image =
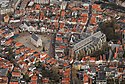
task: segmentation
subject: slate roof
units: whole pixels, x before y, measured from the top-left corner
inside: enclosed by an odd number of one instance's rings
[[[6,76],[8,71],[8,69],[2,69],[1,67],[0,72],[0,76]]]
[[[97,80],[105,80],[106,79],[106,75],[105,71],[99,71],[98,74]]]
[[[37,40],[39,39],[37,35],[33,34],[32,33],[32,37],[35,41],[39,41]]]

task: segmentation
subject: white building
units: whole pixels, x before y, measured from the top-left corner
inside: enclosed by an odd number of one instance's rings
[[[22,0],[14,0],[12,6],[13,4],[13,8],[16,9],[19,4],[21,1]]]
[[[32,44],[36,46],[37,47],[42,47],[42,42],[41,38],[34,34],[32,34],[31,39],[30,39]]]
[[[20,31],[25,31],[29,29],[29,25],[25,23],[23,24],[22,24],[18,27],[22,30]]]
[[[41,27],[41,32],[46,32],[47,29],[45,27]]]
[[[10,13],[14,13],[14,9],[12,8],[8,8],[6,9],[0,9],[0,13],[1,15],[4,14]]]
[[[62,2],[62,4],[60,6],[61,9],[64,10],[65,10],[67,6],[67,2]]]
[[[33,1],[29,1],[31,2],[27,5],[29,6],[33,6],[34,4],[34,2]]]
[[[35,3],[44,4],[49,4],[50,2],[50,0],[34,0]]]
[[[2,8],[4,8],[8,6],[9,2],[9,0],[0,0],[1,9]]]

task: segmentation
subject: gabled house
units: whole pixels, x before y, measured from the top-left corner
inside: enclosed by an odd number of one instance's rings
[[[20,84],[17,82],[11,82],[8,84]]]
[[[64,10],[65,10],[67,6],[67,2],[62,2],[62,4],[60,6],[61,9]]]
[[[9,15],[6,15],[4,18],[4,22],[7,23],[9,22]]]
[[[14,71],[13,70],[12,75],[10,82],[11,83],[16,82],[14,84],[18,83],[17,84],[20,82],[21,77],[21,73],[16,71]]]
[[[50,0],[34,0],[35,3],[42,4],[49,4],[50,2]]]
[[[42,42],[41,38],[36,35],[37,34],[32,34],[30,39],[32,44],[36,46],[37,47],[42,47]]]
[[[18,27],[22,30],[21,31],[29,30],[27,29],[29,29],[29,25],[26,23],[22,24]]]
[[[8,69],[4,69],[0,68],[0,84],[8,84],[8,79],[7,75],[8,73]]]
[[[107,84],[106,76],[106,72],[102,70],[97,72],[96,80],[96,84]],[[103,66],[102,69],[104,68]],[[101,69],[101,68],[100,67],[100,69]]]

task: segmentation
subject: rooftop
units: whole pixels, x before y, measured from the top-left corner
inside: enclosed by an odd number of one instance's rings
[[[7,76],[8,70],[9,69],[6,69],[0,68],[0,76]]]

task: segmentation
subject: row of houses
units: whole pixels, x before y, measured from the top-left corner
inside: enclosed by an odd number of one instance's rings
[[[71,54],[75,53],[78,54],[82,52],[86,53],[82,55],[86,55],[82,58],[80,66],[79,67],[79,63],[75,62],[74,61],[73,67],[75,67],[75,63],[78,70],[84,69],[85,73],[82,73],[83,78],[82,79],[84,83],[89,83],[91,84],[95,80],[97,84],[102,83],[106,84],[108,81],[105,79],[116,77],[116,79],[124,79],[124,59],[119,59],[118,54],[120,51],[122,47],[120,47],[116,48],[116,52],[112,55],[114,55],[113,58],[115,60],[111,60],[111,62],[107,62],[106,57],[106,55],[100,56],[99,60],[95,57],[86,56],[99,49],[103,47],[101,46],[106,42],[106,38],[104,34],[99,31],[95,33],[98,27],[97,26],[97,22],[94,15],[93,14],[91,25],[88,29],[87,33],[85,32],[81,34],[77,32],[76,31],[78,27],[80,32],[82,30],[87,18],[88,18],[87,13],[85,15],[85,17],[83,13],[83,23],[77,25],[77,20],[81,21],[77,18],[79,12],[76,11],[79,10],[83,10],[79,8],[79,3],[74,2],[68,5],[68,4],[64,2],[61,7],[61,14],[62,14],[61,19],[58,15],[59,12],[57,12],[57,17],[49,18],[50,12],[52,12],[52,14],[55,14],[55,11],[59,10],[57,5],[52,5],[56,8],[51,11],[50,10],[51,7],[46,6],[42,9],[39,4],[37,4],[35,10],[37,9],[47,10],[45,15],[42,11],[41,16],[41,20],[43,20],[42,25],[44,24],[44,25],[47,29],[51,28],[51,30],[55,29],[55,27],[58,28],[59,23],[60,25],[58,33],[57,31],[55,47],[56,55],[56,59],[53,58],[44,53],[37,52],[34,50],[26,47],[21,43],[13,41],[14,40],[9,38],[11,37],[6,37],[6,29],[7,29],[8,32],[11,28],[3,28],[3,30],[1,26],[1,36],[3,41],[2,45],[11,46],[15,49],[13,50],[14,56],[14,60],[16,60],[14,64],[18,64],[20,66],[18,67],[14,67],[14,69],[12,73],[12,79],[10,80],[10,84],[21,83],[27,82],[25,80],[21,80],[22,76],[21,73],[25,75],[27,75],[32,79],[28,82],[31,84],[37,84],[38,82],[39,76],[40,78],[40,82],[41,80],[44,84],[49,82],[49,76],[48,78],[40,76],[41,74],[38,69],[35,65],[38,61],[42,63],[42,67],[44,66],[47,70],[51,70],[52,66],[61,66],[61,69],[59,69],[62,78],[61,82],[65,84],[65,83],[69,84],[70,83],[71,71],[69,61],[70,63],[70,58],[68,58],[68,54],[69,54],[71,50]],[[36,29],[33,31],[38,31],[39,27],[35,27],[37,25],[31,23],[28,27],[28,25],[29,24],[25,23],[19,27],[23,28],[21,30],[21,31],[26,28],[26,30],[30,31],[34,29]],[[100,12],[100,8],[99,5],[93,5],[93,9],[94,9]],[[86,10],[88,10],[88,5],[84,4],[84,11],[87,12]],[[34,38],[34,40],[38,40],[37,36],[32,34],[32,38]],[[72,12],[67,12],[67,8],[71,8]],[[48,22],[47,24],[46,20],[49,20],[52,19],[52,23]],[[4,77],[1,81],[3,82],[5,78]],[[35,19],[32,17],[30,17],[30,19]],[[36,17],[38,13],[34,12],[36,13]],[[120,61],[117,61],[117,57],[118,59]],[[95,78],[95,74],[97,74],[97,75]],[[116,65],[119,64],[119,67]],[[107,68],[106,64],[107,65],[109,66]],[[33,10],[35,9],[31,9],[31,11]],[[32,26],[33,24],[34,26],[33,28]],[[96,80],[92,79],[96,78]],[[69,52],[65,52],[68,51],[70,51]],[[31,8],[27,9],[28,10]],[[54,27],[52,26],[55,25]]]
[[[11,73],[14,67],[14,65],[12,63],[5,59],[1,57],[0,58],[0,62],[1,60],[0,65],[0,83],[3,84],[8,84],[9,78],[8,77],[8,73]]]
[[[15,32],[13,32],[14,33],[14,35],[11,37],[7,38],[6,35],[3,34],[6,31],[6,29],[9,29],[7,30],[9,32],[9,30],[11,30],[11,28],[8,27],[3,27],[3,26],[1,27],[1,34],[0,35],[1,36],[0,39],[4,40],[3,44],[1,44],[1,46],[4,46],[0,48],[1,53],[0,54],[1,54],[2,58],[0,58],[1,61],[0,64],[1,66],[0,66],[1,68],[0,68],[0,71],[1,73],[0,73],[0,77],[1,79],[0,79],[0,82],[1,84],[8,84],[9,81],[9,84],[18,84],[21,83],[22,84],[22,83],[26,83],[26,80],[24,80],[24,76],[22,75],[22,73],[25,75],[26,73],[28,73],[28,77],[30,77],[31,79],[29,82],[30,84],[37,84],[37,81],[38,81],[38,77],[36,76],[36,74],[34,74],[34,69],[35,69],[35,67],[33,67],[34,65],[32,66],[32,63],[34,64],[39,61],[38,60],[41,62],[45,61],[46,58],[48,58],[48,55],[44,53],[42,54],[40,52],[37,52],[35,50],[33,50],[24,46],[22,43],[16,42],[13,39],[12,37],[15,36]],[[10,46],[12,48],[13,47],[13,49],[12,52],[14,57],[10,57],[10,56],[8,56],[7,52],[8,53],[8,46]],[[6,58],[14,59],[13,61],[11,60],[12,63],[10,63],[10,61],[5,60]],[[43,79],[40,79],[41,82],[45,82],[46,83],[46,81],[50,81],[47,79],[44,80],[44,78]],[[8,72],[9,74],[12,74],[11,78],[8,77]],[[26,61],[28,61],[30,63],[26,64]],[[13,61],[14,61],[15,64],[13,65]],[[27,71],[27,70],[30,70],[30,71]],[[15,62],[14,60],[16,60]],[[54,62],[52,64],[54,64]],[[16,65],[16,67],[14,65]],[[34,38],[34,37],[32,36]],[[37,61],[36,60],[37,59]],[[12,31],[11,31],[12,32]],[[10,35],[9,35],[10,36]],[[35,36],[35,35],[34,35]],[[25,55],[24,55],[25,54]],[[41,54],[41,55],[40,54]],[[31,56],[32,55],[32,56]],[[38,59],[37,58],[38,58]],[[5,70],[4,70],[5,69]],[[3,75],[2,74],[3,74]]]
[[[11,73],[12,74],[11,78],[8,79],[8,76],[6,75],[7,80],[6,81],[4,81],[5,80],[5,77],[4,77],[0,79],[1,80],[1,83],[7,84],[9,80],[9,84],[18,84],[21,83],[22,84],[22,83],[26,83],[28,81],[24,80],[25,78],[24,77],[26,74],[29,78],[31,78],[28,83],[30,83],[30,84],[37,84],[38,83],[38,81],[44,83],[44,84],[47,83],[48,84],[48,82],[50,82],[50,80],[49,77],[42,77],[42,75],[40,74],[41,72],[38,70],[38,68],[35,67],[36,63],[38,63],[38,62],[42,63],[42,67],[45,67],[47,70],[50,70],[52,68],[52,66],[55,66],[55,65],[59,64],[59,65],[64,65],[62,66],[62,69],[59,69],[62,70],[62,72],[65,72],[65,67],[63,67],[63,66],[65,66],[65,62],[63,61],[59,63],[58,63],[58,60],[54,59],[54,58],[47,55],[46,53],[41,53],[27,47],[26,47],[21,43],[20,42],[16,42],[14,41],[14,38],[12,38],[13,36],[9,38],[7,38],[6,40],[5,35],[2,34],[4,33],[4,29],[6,30],[6,29],[8,29],[8,31],[12,29],[6,26],[5,28],[4,26],[1,26],[1,34],[0,35],[1,35],[1,37],[4,37],[4,38],[1,39],[5,40],[4,43],[1,46],[3,46],[1,53],[2,54],[3,58],[0,59],[4,60],[6,57],[11,59],[13,59],[14,62],[11,61],[12,62],[12,65],[14,63],[14,65],[16,65],[16,66],[13,66],[13,65],[11,66],[10,65],[9,66],[7,64],[9,64],[9,60],[8,63],[6,64],[4,61],[3,63],[5,63],[5,66],[3,64],[1,64],[1,67],[3,67],[4,68],[6,66],[7,69],[9,69],[9,67],[12,67],[12,68],[10,68],[9,73]],[[8,48],[9,46],[12,47],[12,53],[13,53],[13,57],[8,56],[7,52],[8,53]],[[36,35],[32,34],[31,38],[33,38],[34,40],[37,40],[38,38]],[[68,76],[68,82],[70,80],[70,76]],[[14,36],[15,36],[15,32],[14,32]],[[71,74],[68,72],[68,74]],[[60,73],[60,76],[62,73]],[[2,63],[2,61],[0,63]],[[68,64],[67,65],[68,66]],[[64,79],[65,80],[65,78]],[[11,31],[12,32],[12,31]],[[36,38],[37,38],[37,39]],[[1,49],[0,49],[1,50]],[[40,68],[41,68],[41,67]],[[5,71],[5,70],[4,70]],[[67,80],[67,79],[66,79]],[[61,81],[60,81],[61,82]],[[6,83],[5,83],[6,82]]]
[[[38,28],[31,25],[28,25],[27,22],[25,22],[19,26],[19,31],[21,32],[25,31],[32,32],[37,32],[48,33],[46,32],[52,33],[54,31],[52,29],[48,29],[44,27],[42,27],[38,29],[36,29]]]
[[[55,30],[56,29],[60,28],[60,30],[64,31],[62,32],[71,31],[81,31],[79,30],[84,29],[84,27],[87,21],[88,15],[88,6],[90,5],[86,5],[82,3],[79,4],[81,5],[76,7],[78,8],[74,8],[74,6],[75,2],[72,3],[62,2],[60,7],[58,6],[60,5],[54,4],[51,6],[46,7],[46,6],[41,7],[39,4],[35,4],[35,8],[34,6],[32,7],[27,7],[27,9],[26,7],[27,13],[23,19],[22,17],[22,21],[26,21],[30,23],[31,21],[33,23],[37,22],[42,25],[39,25],[41,29],[42,28],[44,31],[47,27],[47,29],[53,30],[53,28],[53,26]],[[95,12],[94,14],[93,12],[92,18],[90,22],[92,24],[96,24],[100,19],[101,21],[102,16],[97,14],[97,12]],[[93,4],[92,6],[93,10],[101,12],[101,10],[99,6],[100,5]],[[88,27],[88,31],[92,31],[96,25],[89,28]],[[39,28],[37,25],[36,29],[39,30]],[[35,15],[32,13],[35,12]],[[35,10],[39,10],[39,12],[37,11]],[[31,28],[34,29],[35,31],[35,28]],[[26,15],[29,14],[28,16]],[[50,27],[51,25],[52,27]]]

